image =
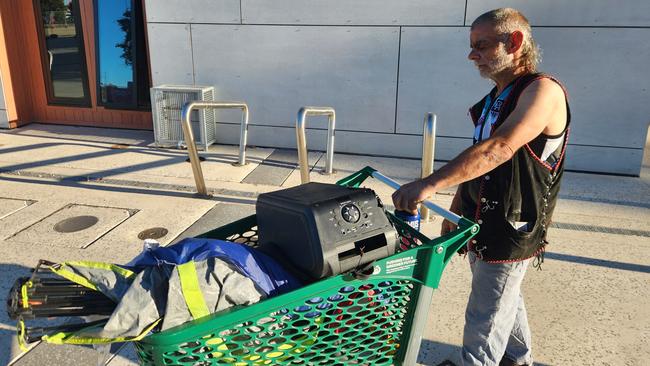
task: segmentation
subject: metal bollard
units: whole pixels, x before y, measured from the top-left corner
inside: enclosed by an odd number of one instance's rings
[[[429,111],[425,116],[423,130],[422,158],[421,177],[423,178],[433,173],[435,149],[436,126],[437,116]],[[430,218],[430,212],[426,207],[422,206],[421,209],[421,221],[426,223]]]
[[[245,150],[247,142],[247,136],[249,116],[249,110],[246,103],[236,102],[192,101],[184,104],[181,112],[182,120],[182,127],[189,156],[198,193],[205,196],[207,195],[207,190],[198,155],[191,125],[190,118],[192,110],[197,109],[230,109],[234,108],[241,109],[243,113],[241,125],[239,153],[239,160],[235,165],[246,165],[245,156]]]
[[[300,109],[298,113],[296,124],[297,147],[301,177],[301,184],[309,183],[309,166],[306,142],[305,127],[306,116],[324,115],[328,115],[328,135],[327,140],[326,163],[324,174],[332,174],[333,170],[334,139],[335,135],[335,110],[330,107],[319,107],[307,106]]]

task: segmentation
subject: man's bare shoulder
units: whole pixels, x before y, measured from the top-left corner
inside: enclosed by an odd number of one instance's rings
[[[520,98],[527,99],[532,102],[534,100],[540,98],[545,101],[565,101],[565,92],[561,85],[557,82],[549,78],[543,77],[532,81],[524,90]]]

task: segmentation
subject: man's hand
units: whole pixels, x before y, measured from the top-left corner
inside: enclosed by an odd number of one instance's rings
[[[435,192],[432,186],[430,186],[424,178],[401,186],[401,188],[393,193],[392,198],[396,210],[400,210],[408,212],[414,215],[417,213],[417,209],[419,204],[426,199],[431,197]]]
[[[450,206],[449,210],[457,215],[461,215],[461,211],[460,186],[459,186],[452,200],[451,206]],[[456,229],[457,225],[448,220],[444,219],[441,226],[441,235],[444,235]]]
[[[445,219],[444,219],[441,226],[441,236],[446,234],[456,229],[457,227],[457,225],[452,222]]]

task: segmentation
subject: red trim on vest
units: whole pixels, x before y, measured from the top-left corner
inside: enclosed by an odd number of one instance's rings
[[[566,126],[565,132],[565,136],[563,144],[563,149],[559,158],[554,168],[546,162],[541,160],[532,150],[528,143],[524,145],[525,148],[531,157],[543,166],[549,171],[553,171],[557,169],[562,161],[568,144],[568,139],[570,130],[570,126]],[[514,102],[516,104],[520,95],[522,94],[524,89],[534,81],[546,78],[553,81],[560,86],[563,91],[565,98],[565,103],[568,104],[569,98],[568,93],[565,88],[563,84],[558,80],[552,76],[544,74],[541,74],[528,81],[522,88],[522,92],[518,94]],[[567,108],[567,114],[570,113]]]
[[[541,164],[545,168],[550,171],[554,171],[558,168],[564,157],[566,149],[568,144],[568,140],[570,132],[570,128],[567,128],[565,132],[565,136],[563,144],[563,148],[559,158],[554,168],[546,162],[540,159],[532,150],[529,144],[524,145],[525,149],[534,160]]]
[[[519,262],[530,259],[535,257],[545,250],[545,245],[542,245],[534,254],[529,257],[525,258],[516,259],[502,260],[482,260],[486,263],[497,264],[510,263]]]

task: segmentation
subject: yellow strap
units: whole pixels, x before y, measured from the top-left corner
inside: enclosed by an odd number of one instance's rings
[[[58,267],[54,266],[49,267],[51,271],[60,276],[73,282],[81,285],[96,291],[99,291],[95,285],[89,281],[84,277],[77,274],[67,269],[65,263]]]
[[[25,325],[23,319],[20,319],[17,324],[18,328],[18,343],[19,347],[23,352],[27,352],[29,349],[26,344]]]
[[[68,269],[69,266],[72,266],[101,269],[111,271],[127,279],[132,277],[136,274],[129,270],[110,263],[87,261],[71,261],[62,263],[58,266],[51,266],[49,267],[54,273],[71,281],[96,291],[99,291],[95,284],[94,284],[84,277]]]
[[[120,342],[138,341],[145,337],[163,318],[159,318],[141,332],[138,336],[132,337],[121,337],[111,338],[91,337],[77,336],[76,333],[86,331],[91,328],[83,329],[74,333],[62,332],[57,333],[50,336],[46,335],[41,338],[45,342],[53,344],[73,344],[77,345],[98,344],[104,344]],[[103,327],[103,325],[99,325],[98,327]]]
[[[177,266],[180,280],[182,293],[189,311],[194,319],[197,319],[206,316],[210,314],[198,282],[198,277],[194,261],[191,261]]]
[[[67,265],[83,267],[92,268],[102,269],[111,271],[122,276],[122,277],[129,278],[135,275],[135,273],[127,269],[111,263],[100,262],[88,261],[70,261],[62,264]]]
[[[28,288],[32,288],[32,282],[30,281],[26,281],[21,287],[22,302],[22,306],[23,308],[27,308],[29,307],[28,298],[28,292],[27,294]]]

